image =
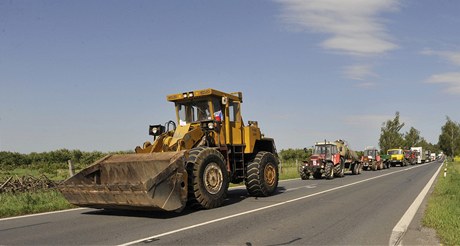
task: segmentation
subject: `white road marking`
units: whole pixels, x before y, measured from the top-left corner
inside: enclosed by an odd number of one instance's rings
[[[89,208],[80,207],[80,208],[69,209],[65,210],[54,211],[41,213],[25,215],[13,217],[3,218],[0,219],[0,221],[3,221],[15,219],[20,219],[30,217],[32,217],[46,215],[58,213],[69,212],[77,210],[87,209],[91,209]]]
[[[337,187],[322,191],[312,194],[300,197],[286,201],[270,205],[247,211],[239,213],[216,219],[200,223],[185,227],[170,231],[136,240],[121,244],[118,246],[126,246],[151,240],[158,240],[158,238],[165,236],[188,230],[207,225],[218,222],[245,215],[253,213],[271,208],[280,206],[301,200],[322,194],[358,184],[379,178],[393,174],[406,171],[423,166],[428,164],[423,164],[421,165],[417,165],[409,168],[387,173],[374,177],[373,177]]]
[[[440,166],[436,172],[425,186],[405,213],[400,220],[395,226],[392,231],[389,242],[389,246],[399,245],[403,236],[406,234],[407,229],[415,215],[423,200],[427,194],[431,186],[438,175],[444,163],[444,162]]]

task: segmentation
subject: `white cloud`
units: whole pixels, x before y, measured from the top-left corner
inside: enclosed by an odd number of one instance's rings
[[[355,83],[355,87],[364,88],[371,88],[376,86],[378,84],[371,82],[364,82],[356,84]]]
[[[421,52],[421,53],[425,55],[434,55],[439,56],[447,60],[453,64],[459,66],[460,66],[460,52],[452,51],[435,51],[430,49],[426,49]]]
[[[370,65],[351,65],[353,66],[348,66],[344,68],[344,73],[346,77],[355,80],[361,80],[359,81],[365,80],[370,77],[377,77],[377,73],[376,75],[372,70],[372,66]]]
[[[397,45],[392,42],[385,28],[383,19],[379,17],[379,13],[397,10],[399,6],[396,0],[323,0],[312,0],[308,1],[296,0],[281,0],[277,1],[283,6],[281,17],[283,21],[309,31],[329,34],[332,35],[320,44],[323,48],[355,55],[365,55],[380,54],[397,48]]]
[[[428,78],[426,82],[430,83],[441,84],[446,84],[448,88],[443,91],[449,94],[460,95],[460,72],[449,72],[451,73],[447,73],[435,74]]]
[[[448,72],[444,73],[436,74],[430,76],[426,81],[428,83],[439,84],[443,84],[447,85],[447,89],[444,90],[445,93],[455,95],[460,95],[460,72]],[[425,55],[433,55],[438,56],[448,61],[454,65],[460,66],[460,52],[454,51],[437,51],[429,49],[424,49],[421,53]]]

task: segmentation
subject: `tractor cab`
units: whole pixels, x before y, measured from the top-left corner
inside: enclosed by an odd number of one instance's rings
[[[314,148],[313,155],[317,155],[318,156],[322,158],[320,159],[331,160],[332,160],[333,156],[337,154],[338,152],[337,146],[335,144],[331,143],[317,143]]]

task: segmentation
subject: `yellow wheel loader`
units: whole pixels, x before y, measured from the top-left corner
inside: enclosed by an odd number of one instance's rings
[[[167,100],[175,104],[177,123],[170,121],[163,125],[149,125],[149,134],[153,136],[153,142],[147,142],[135,148],[135,154],[109,155],[99,160],[63,182],[59,189],[68,201],[74,205],[86,207],[114,209],[159,210],[180,212],[188,204],[191,208],[208,209],[221,206],[226,197],[229,183],[244,183],[250,196],[269,196],[277,190],[279,176],[278,169],[279,161],[273,138],[265,138],[260,130],[256,121],[249,121],[248,125],[244,125],[241,115],[242,92],[226,93],[212,89],[205,89],[182,93],[168,95]]]

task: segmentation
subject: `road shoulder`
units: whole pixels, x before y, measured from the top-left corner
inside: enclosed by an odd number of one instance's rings
[[[427,202],[433,191],[437,180],[437,178],[434,183],[431,187],[427,195],[423,200],[407,230],[401,241],[399,245],[441,245],[440,241],[435,230],[431,228],[425,227],[422,222],[425,211],[427,204]]]

